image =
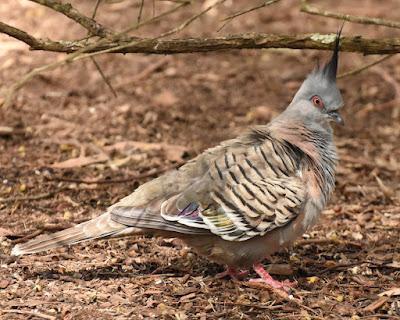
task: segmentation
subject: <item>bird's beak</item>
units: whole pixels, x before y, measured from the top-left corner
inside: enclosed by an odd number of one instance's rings
[[[330,118],[331,119],[337,123],[341,125],[344,125],[344,121],[342,117],[339,113],[338,111],[332,111],[328,113]]]

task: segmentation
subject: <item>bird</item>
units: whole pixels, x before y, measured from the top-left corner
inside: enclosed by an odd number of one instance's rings
[[[235,279],[252,267],[259,277],[255,280],[278,289],[288,290],[294,284],[289,281],[280,281],[273,279],[264,268],[262,261],[281,249],[288,247],[314,224],[327,204],[335,185],[335,175],[338,158],[333,135],[332,122],[344,124],[339,111],[345,104],[336,83],[341,30],[336,33],[331,59],[322,66],[317,65],[308,75],[284,111],[268,123],[251,127],[234,139],[227,140],[214,147],[208,149],[183,165],[141,185],[132,193],[111,206],[101,216],[53,234],[42,235],[25,243],[14,246],[11,254],[17,256],[36,253],[62,246],[74,244],[89,240],[146,234],[159,237],[179,238],[196,252],[214,262],[227,266],[226,270],[216,276],[221,277],[228,276]]]

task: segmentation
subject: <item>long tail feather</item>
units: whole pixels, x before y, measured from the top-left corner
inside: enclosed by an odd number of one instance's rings
[[[128,233],[127,231],[133,231],[133,228],[130,228],[122,224],[112,221],[109,213],[106,213],[98,217],[65,230],[57,232],[53,234],[40,236],[26,243],[17,245],[13,248],[11,254],[15,256],[40,252],[62,246],[75,244],[83,241],[112,236],[122,235]]]

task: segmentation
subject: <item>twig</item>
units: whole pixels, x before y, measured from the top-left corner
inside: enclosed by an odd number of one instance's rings
[[[34,69],[12,85],[7,91],[5,99],[3,104],[6,109],[9,106],[16,91],[20,89],[24,84],[38,74],[42,73],[42,72],[54,69],[62,65],[93,56],[104,53],[113,52],[124,49],[132,45],[143,44],[149,42],[149,39],[139,39],[135,38],[122,45],[115,45],[111,48],[104,49],[96,52],[92,52],[94,48],[100,45],[101,46],[105,43],[105,39],[102,39],[96,43],[82,48],[60,61],[54,62],[44,66]],[[156,41],[160,39],[171,35],[181,31],[189,25],[195,20],[213,8],[226,0],[219,0],[202,11],[188,19],[179,26],[168,31],[150,40]],[[178,8],[187,4],[183,3],[168,12],[174,12]],[[122,33],[114,36],[114,38],[120,37]],[[157,18],[153,18],[149,20],[152,21]],[[139,23],[135,28],[139,28]],[[141,25],[145,24],[147,22],[143,22]],[[164,15],[168,13],[167,11]]]
[[[0,22],[0,32],[8,35],[27,44],[28,45],[32,48],[44,46],[46,47],[46,45],[41,39],[37,39],[31,35],[24,31],[9,25],[2,22]],[[50,44],[49,42],[46,44]]]
[[[251,287],[259,289],[263,289],[264,288],[275,294],[284,300],[288,302],[291,302],[295,304],[299,307],[304,309],[310,312],[316,316],[317,317],[318,315],[316,311],[309,307],[303,304],[299,299],[292,297],[286,292],[280,289],[272,288],[274,287],[265,284],[259,283],[245,282],[241,282],[246,286]]]
[[[100,4],[101,0],[97,0],[95,6],[94,10],[92,14],[91,18],[94,19],[97,13],[98,8]]]
[[[117,97],[117,94],[106,75],[105,75],[100,66],[97,62],[94,57],[90,57],[91,60],[94,64],[97,70],[106,84],[109,88],[112,93],[113,93],[114,97]]]
[[[223,19],[224,24],[218,29],[218,31],[222,30],[227,24],[235,18],[237,17],[248,13],[262,8],[270,5],[280,1],[281,0],[267,0],[269,1],[264,1],[264,2],[256,6],[240,11]]]
[[[21,201],[31,201],[44,199],[49,198],[53,196],[58,193],[66,190],[66,188],[62,188],[55,191],[44,193],[39,194],[35,195],[15,197],[4,198],[0,198],[0,203],[5,203]]]
[[[131,85],[140,81],[146,79],[150,76],[150,74],[154,72],[158,69],[167,64],[170,59],[168,56],[156,61],[155,63],[150,65],[144,69],[144,70],[137,74],[132,78],[127,81],[122,82],[115,85],[115,88],[118,89],[124,86],[129,84]]]
[[[13,244],[16,244],[25,242],[42,234],[45,232],[52,232],[52,233],[66,229],[71,227],[75,224],[79,224],[80,223],[85,222],[89,219],[85,218],[87,219],[79,219],[69,223],[58,224],[46,224],[42,226],[38,227],[37,227],[33,230],[28,230],[21,235],[13,235]]]
[[[366,64],[360,67],[341,74],[336,78],[340,79],[346,77],[355,75],[360,73],[365,70],[383,62],[394,56],[396,54],[389,54],[391,55],[387,55],[375,61],[368,64]]]
[[[0,310],[0,312],[5,313],[14,313],[26,315],[33,316],[45,319],[52,320],[56,320],[57,318],[57,317],[49,315],[36,311],[28,311],[13,309],[2,309],[4,310]]]
[[[123,183],[132,182],[143,179],[151,177],[156,176],[167,171],[172,170],[179,166],[184,162],[180,162],[172,166],[151,170],[145,173],[136,175],[130,177],[119,179],[106,179],[92,180],[80,179],[60,177],[45,177],[51,181],[57,181],[77,183],[90,184],[104,184]]]
[[[368,312],[373,312],[375,311],[384,305],[389,299],[389,297],[379,297],[378,299],[367,306],[363,309],[363,311]]]
[[[90,57],[91,61],[92,61],[103,80],[109,88],[112,93],[113,93],[114,97],[117,97],[117,93],[116,92],[112,86],[111,83],[106,76],[102,70],[100,66],[97,62],[94,57]],[[101,0],[97,0],[92,15],[92,19],[94,19],[97,13],[98,8],[100,4]],[[90,37],[90,32],[89,35]]]
[[[213,301],[213,304],[223,305],[238,306],[248,307],[253,308],[271,310],[277,310],[282,308],[282,305],[266,305],[258,303],[249,303],[239,302],[223,301]]]
[[[382,77],[382,79],[390,84],[393,88],[394,92],[394,96],[392,100],[385,103],[380,106],[380,108],[384,107],[388,105],[393,105],[395,106],[392,113],[392,118],[398,118],[400,113],[400,109],[399,105],[400,99],[400,86],[397,80],[386,70],[382,68],[380,68],[379,72],[377,72],[378,76]]]
[[[94,20],[82,14],[77,10],[69,3],[62,3],[56,0],[29,0],[42,5],[50,8],[66,16],[79,24],[90,32],[90,34],[98,36],[103,38],[109,36],[114,33],[108,29]]]
[[[363,246],[359,243],[351,241],[340,240],[336,239],[330,239],[324,238],[326,239],[302,239],[295,242],[296,247],[297,246],[310,245],[315,244],[313,245],[328,244],[334,244],[345,245],[349,245],[357,247],[361,247]]]
[[[0,22],[0,33],[4,33],[29,45],[31,50],[38,50],[69,53],[82,53],[86,52],[99,54],[108,53],[128,53],[167,54],[206,52],[225,50],[278,48],[299,49],[331,50],[334,42],[333,34],[322,34],[316,33],[295,35],[251,33],[240,34],[211,38],[160,39],[174,33],[170,31],[155,38],[147,38],[127,37],[123,40],[103,39],[88,45],[83,41],[54,41],[38,39],[21,30]],[[378,54],[389,54],[400,53],[400,38],[387,38],[371,39],[357,36],[353,37],[341,37],[341,51],[348,52],[357,52],[365,55]],[[147,21],[143,21],[140,26],[156,21],[162,16],[158,16]],[[68,62],[75,60],[76,56],[68,55]],[[171,10],[161,15],[171,13],[175,10]],[[134,31],[133,27],[128,31]]]
[[[366,263],[362,261],[360,262],[343,263],[339,263],[333,266],[329,267],[326,268],[316,273],[316,275],[321,275],[334,270],[342,268],[347,268],[363,264],[364,263]]]
[[[167,16],[188,5],[191,4],[191,0],[181,0],[183,1],[179,1],[179,5],[171,9],[164,12],[157,16],[151,18],[142,22],[136,24],[122,31],[121,34],[126,34],[130,32],[134,31],[145,25],[147,25],[155,22],[166,16]]]
[[[400,23],[395,21],[385,20],[386,19],[375,18],[360,16],[356,16],[352,15],[335,13],[330,11],[322,10],[309,5],[307,0],[302,0],[301,5],[301,12],[307,13],[309,14],[327,17],[351,22],[355,23],[364,24],[379,25],[394,28],[400,28]]]
[[[143,10],[144,4],[144,0],[141,0],[141,2],[138,15],[137,20],[137,24],[140,24]]]

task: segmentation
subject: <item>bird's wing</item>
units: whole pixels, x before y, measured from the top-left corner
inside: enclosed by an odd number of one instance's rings
[[[151,209],[147,208],[143,210],[133,206],[120,204],[113,207],[111,213],[114,220],[127,225],[167,230],[190,234],[215,234],[226,240],[233,241],[242,241],[257,236],[261,236],[274,229],[283,226],[294,219],[303,209],[306,199],[305,185],[298,173],[299,163],[294,154],[288,147],[271,139],[265,139],[262,143],[252,144],[237,144],[220,149],[217,155],[206,158],[201,160],[207,162],[206,170],[192,171],[198,176],[188,175],[183,188],[177,188],[161,200]],[[152,219],[153,225],[143,224],[146,219]],[[180,178],[176,177],[178,184]]]

